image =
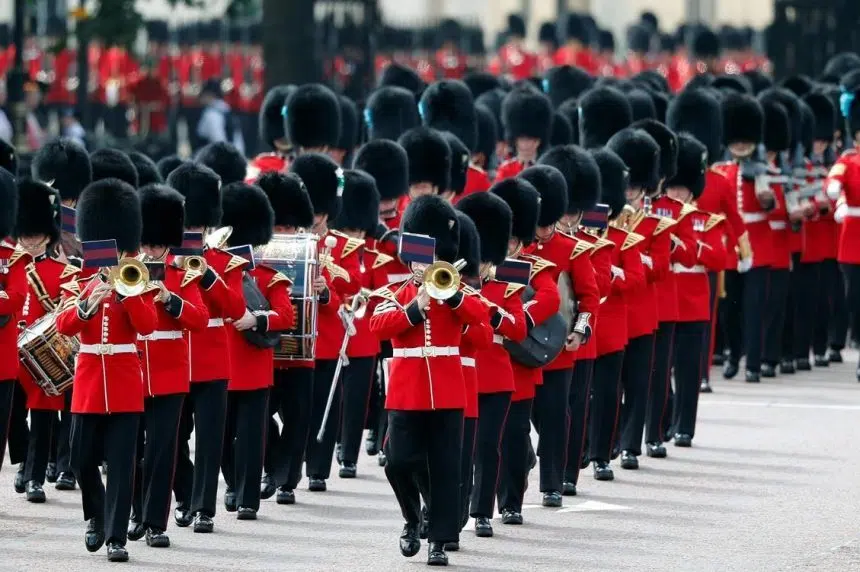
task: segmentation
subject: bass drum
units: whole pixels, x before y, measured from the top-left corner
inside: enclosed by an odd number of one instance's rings
[[[79,347],[78,339],[61,335],[56,331],[55,316],[52,312],[44,316],[18,335],[18,350],[21,363],[45,394],[52,397],[61,395],[72,386],[74,379],[75,360]]]

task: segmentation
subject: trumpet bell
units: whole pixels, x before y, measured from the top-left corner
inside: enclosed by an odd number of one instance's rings
[[[424,269],[422,282],[429,296],[434,299],[439,300],[446,300],[454,296],[459,289],[461,280],[458,268],[456,266],[444,261],[438,261]]]
[[[205,273],[208,268],[208,265],[205,259],[201,256],[187,256],[183,258],[182,263],[183,269],[187,272],[196,272],[201,274]]]
[[[149,271],[144,263],[134,258],[123,258],[116,267],[112,268],[108,275],[108,279],[117,293],[122,296],[129,297],[140,295],[145,289],[149,280]]]

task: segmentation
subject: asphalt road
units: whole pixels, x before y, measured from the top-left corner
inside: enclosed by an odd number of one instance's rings
[[[692,449],[669,448],[669,457],[663,460],[641,459],[641,469],[632,473],[615,467],[616,481],[598,484],[587,470],[581,478],[578,497],[566,497],[563,509],[542,509],[534,472],[527,492],[524,527],[507,527],[494,520],[495,538],[476,539],[468,528],[461,538],[462,551],[451,555],[451,565],[460,570],[523,570],[750,571],[860,571],[860,385],[854,379],[853,365],[844,364],[754,385],[724,381],[715,372],[715,393],[701,399],[697,435]],[[192,534],[191,529],[170,528],[171,548],[153,549],[140,542],[128,544],[134,569],[198,571],[235,570],[374,570],[425,570],[426,547],[412,560],[403,559],[396,545],[402,523],[393,496],[376,461],[363,455],[356,480],[332,479],[325,494],[297,490],[298,505],[285,507],[263,500],[258,522],[240,521],[221,511],[216,517],[216,533],[209,535]],[[31,506],[11,488],[14,470],[7,463],[0,474],[0,570],[115,570],[102,552],[89,555],[83,545],[84,526],[78,492],[61,493],[47,486],[48,503]],[[857,363],[856,351],[845,354],[850,364]]]

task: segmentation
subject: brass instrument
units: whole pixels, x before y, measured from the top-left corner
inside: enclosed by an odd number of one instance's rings
[[[221,227],[212,231],[206,236],[205,243],[207,247],[215,249],[222,249],[226,244],[232,233],[232,227],[228,226]]]
[[[205,273],[208,268],[208,265],[204,257],[200,256],[184,256],[182,259],[182,268],[187,272],[195,272],[201,274]]]
[[[136,296],[142,294],[146,287],[149,280],[149,272],[144,263],[135,258],[125,257],[120,260],[118,265],[109,270],[108,281],[119,295],[126,297]]]
[[[424,270],[421,281],[427,292],[430,297],[437,300],[447,300],[456,294],[459,289],[461,280],[459,270],[465,266],[465,261],[461,260],[453,264],[443,261],[438,261],[429,266]]]

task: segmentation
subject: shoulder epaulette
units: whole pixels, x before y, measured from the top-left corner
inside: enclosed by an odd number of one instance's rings
[[[230,254],[230,259],[227,264],[225,268],[225,273],[236,269],[241,268],[249,264],[247,259],[234,255]]]
[[[393,261],[394,259],[393,257],[382,253],[375,252],[376,257],[372,265],[372,269],[376,269],[381,267],[388,263]]]
[[[280,272],[275,272],[268,284],[266,288],[270,288],[276,284],[283,282],[287,282],[287,285],[291,285],[292,283],[288,277]]]
[[[364,246],[365,246],[365,242],[362,240],[348,237],[346,242],[341,253],[342,258],[347,256],[357,251]]]
[[[387,285],[374,290],[369,296],[369,298],[380,298],[399,304],[399,302],[394,294],[389,287],[391,285]]]
[[[143,294],[160,290],[160,286],[155,282],[148,282],[144,288],[143,292],[141,293]]]
[[[721,166],[728,166],[732,164],[734,162],[730,161],[720,161],[715,163],[709,168],[714,171],[716,167]]]
[[[644,210],[639,210],[632,215],[628,221],[627,225],[631,231],[635,230],[638,226],[647,216]]]
[[[72,280],[61,284],[60,288],[61,290],[70,294],[76,298],[81,292],[81,288],[79,282],[76,280]]]
[[[192,270],[188,270],[184,272],[182,280],[180,284],[180,288],[184,288],[203,276],[202,272]]]
[[[10,257],[8,264],[11,266],[23,258],[24,258],[27,253],[24,249],[17,245]]]
[[[677,224],[675,220],[668,217],[661,216],[656,228],[655,227],[654,234],[655,236],[659,234]]]
[[[347,282],[351,282],[351,278],[349,274],[345,269],[340,266],[336,264],[329,258],[324,262],[321,260],[323,267],[328,270],[330,275],[333,279],[336,278],[340,278]]]
[[[628,232],[622,245],[621,250],[624,251],[644,241],[644,237],[641,235],[632,232]]]
[[[678,219],[679,221],[684,218],[684,217],[698,211],[695,207],[688,203],[684,203],[680,212]]]
[[[523,290],[525,287],[524,285],[516,283],[508,283],[505,291],[504,296],[506,299]]]
[[[727,219],[724,215],[716,214],[710,214],[709,218],[706,222],[704,229],[705,231],[709,231],[725,220]]]
[[[607,247],[615,247],[615,243],[609,240],[604,238],[598,237],[592,246],[592,253],[597,252],[597,251]]]
[[[594,246],[583,240],[575,239],[576,243],[572,252],[571,251],[570,259],[574,259],[584,253],[589,252]]]
[[[80,273],[81,269],[76,266],[72,264],[65,264],[62,272],[60,276],[60,280],[61,279],[69,278],[76,275]]]
[[[532,263],[532,266],[530,274],[530,280],[535,276],[541,271],[546,269],[555,267],[555,264],[547,260],[537,256],[529,255],[528,258]]]

